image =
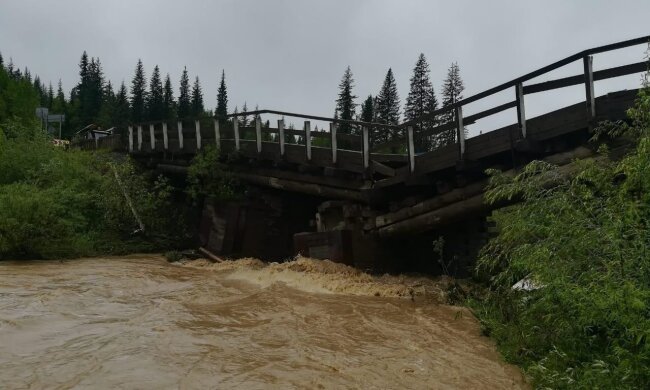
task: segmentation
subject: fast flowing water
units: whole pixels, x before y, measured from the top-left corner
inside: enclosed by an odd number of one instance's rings
[[[347,388],[488,389],[528,387],[517,369],[502,362],[490,340],[481,336],[476,320],[464,309],[436,303],[436,283],[406,278],[374,278],[337,264],[303,259],[295,262],[265,266],[252,259],[213,265],[201,260],[182,265],[169,264],[160,257],[139,255],[120,258],[103,258],[66,261],[0,262],[0,389],[94,388],[164,389],[169,388],[314,389]]]

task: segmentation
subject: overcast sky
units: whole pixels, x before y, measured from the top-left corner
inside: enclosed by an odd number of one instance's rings
[[[424,53],[430,63],[432,80],[438,93],[450,62],[458,61],[468,96],[587,48],[650,34],[650,0],[505,1],[327,0],[241,0],[206,1],[152,0],[72,1],[2,0],[0,4],[0,53],[22,68],[27,66],[47,83],[62,80],[66,93],[77,82],[79,57],[83,51],[101,59],[106,77],[118,85],[123,79],[129,86],[138,57],[142,59],[148,77],[155,64],[171,75],[176,95],[182,66],[187,66],[191,78],[198,74],[203,88],[206,108],[214,108],[221,69],[225,69],[231,110],[247,101],[249,106],[328,116],[333,116],[337,87],[346,66],[350,65],[356,82],[355,92],[359,99],[378,92],[389,67],[394,70],[402,103],[406,100],[412,69],[419,54]],[[543,112],[584,95],[584,90],[575,86],[561,96],[533,96],[527,107],[527,113]],[[595,57],[594,69],[642,60],[645,48],[639,47],[615,54]],[[614,85],[629,89],[640,84],[636,75]],[[581,70],[581,64],[577,64],[557,75],[578,74]],[[603,92],[613,84],[597,85]],[[512,100],[509,91],[501,99]],[[482,108],[478,105],[469,112]]]

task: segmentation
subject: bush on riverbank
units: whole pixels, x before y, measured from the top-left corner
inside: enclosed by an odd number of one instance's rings
[[[55,147],[41,130],[34,114],[38,100],[31,85],[23,80],[13,80],[7,77],[4,68],[0,67],[0,154],[0,259],[19,258],[58,258],[139,251],[151,251],[173,246],[176,241],[185,237],[182,220],[170,203],[170,187],[164,177],[157,178],[153,183],[138,174],[130,160],[115,161],[109,154],[67,150]],[[146,235],[132,235],[138,226],[115,178],[111,165],[116,169],[146,228]]]
[[[488,334],[496,339],[503,354],[511,362],[520,365],[539,388],[650,388],[650,246],[650,91],[647,87],[640,93],[636,107],[628,111],[632,124],[615,126],[614,132],[632,134],[638,139],[635,150],[618,163],[596,158],[580,162],[578,172],[570,178],[560,176],[554,166],[543,163],[531,163],[514,179],[494,172],[486,199],[495,202],[517,196],[523,197],[523,203],[493,213],[500,233],[484,249],[477,265],[478,274],[489,278],[489,294],[471,303]],[[530,292],[513,290],[512,285],[526,277],[538,288]]]

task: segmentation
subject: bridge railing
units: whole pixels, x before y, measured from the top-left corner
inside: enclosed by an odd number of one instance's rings
[[[471,96],[410,121],[400,124],[400,128],[405,130],[406,137],[394,139],[386,143],[377,145],[375,149],[404,145],[407,147],[410,171],[414,172],[416,168],[417,153],[416,148],[417,141],[442,135],[443,142],[438,141],[436,147],[439,148],[447,146],[451,143],[456,144],[458,160],[464,160],[466,151],[465,126],[472,124],[479,120],[516,107],[516,118],[519,138],[526,139],[528,135],[526,125],[525,95],[558,89],[581,84],[585,86],[586,106],[587,113],[591,126],[596,117],[596,111],[594,83],[596,81],[648,71],[648,60],[593,72],[593,55],[638,45],[650,43],[650,35],[585,50],[502,84]],[[514,100],[482,111],[469,116],[463,116],[463,107],[509,89],[513,91]],[[578,75],[525,85],[526,82],[576,62],[582,60],[584,72]],[[432,126],[422,126],[422,122],[436,123]],[[440,124],[442,116],[451,119]]]
[[[592,125],[596,117],[594,82],[607,79],[647,71],[648,63],[643,61],[593,72],[593,55],[648,43],[650,35],[638,38],[585,50],[507,82],[454,103],[411,121],[396,125],[390,125],[270,110],[259,110],[230,114],[223,118],[208,117],[190,118],[174,121],[159,121],[130,125],[128,131],[129,152],[172,152],[193,153],[212,142],[227,152],[238,152],[253,158],[305,163],[323,167],[334,167],[357,172],[365,172],[370,168],[388,176],[394,176],[398,169],[413,173],[424,164],[428,170],[439,159],[462,161],[467,159],[465,127],[477,121],[510,109],[516,108],[516,121],[513,125],[492,131],[517,140],[526,140],[530,135],[527,128],[525,100],[526,95],[582,84],[585,88],[587,125]],[[467,116],[463,115],[466,106],[506,90],[512,90],[513,100]],[[583,62],[583,72],[577,75],[529,84],[531,80],[577,61]],[[326,123],[329,129],[316,131],[312,127],[312,121]],[[274,115],[282,117],[272,124],[262,120],[262,115]],[[288,124],[287,117],[303,121],[298,129]],[[251,123],[241,124],[239,118],[254,117]]]

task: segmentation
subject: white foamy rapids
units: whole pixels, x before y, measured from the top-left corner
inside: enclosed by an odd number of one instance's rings
[[[225,278],[246,281],[263,287],[268,287],[276,283],[283,283],[290,287],[306,292],[343,294],[348,295],[394,297],[428,300],[443,303],[446,299],[445,292],[450,284],[454,283],[453,279],[448,277],[441,277],[433,278],[420,276],[392,275],[373,276],[352,267],[327,260],[319,260],[297,256],[294,260],[281,263],[265,263],[260,260],[252,258],[244,258],[236,260],[228,260],[218,263],[213,263],[205,259],[200,259],[183,262],[184,266],[209,270],[226,274]]]

